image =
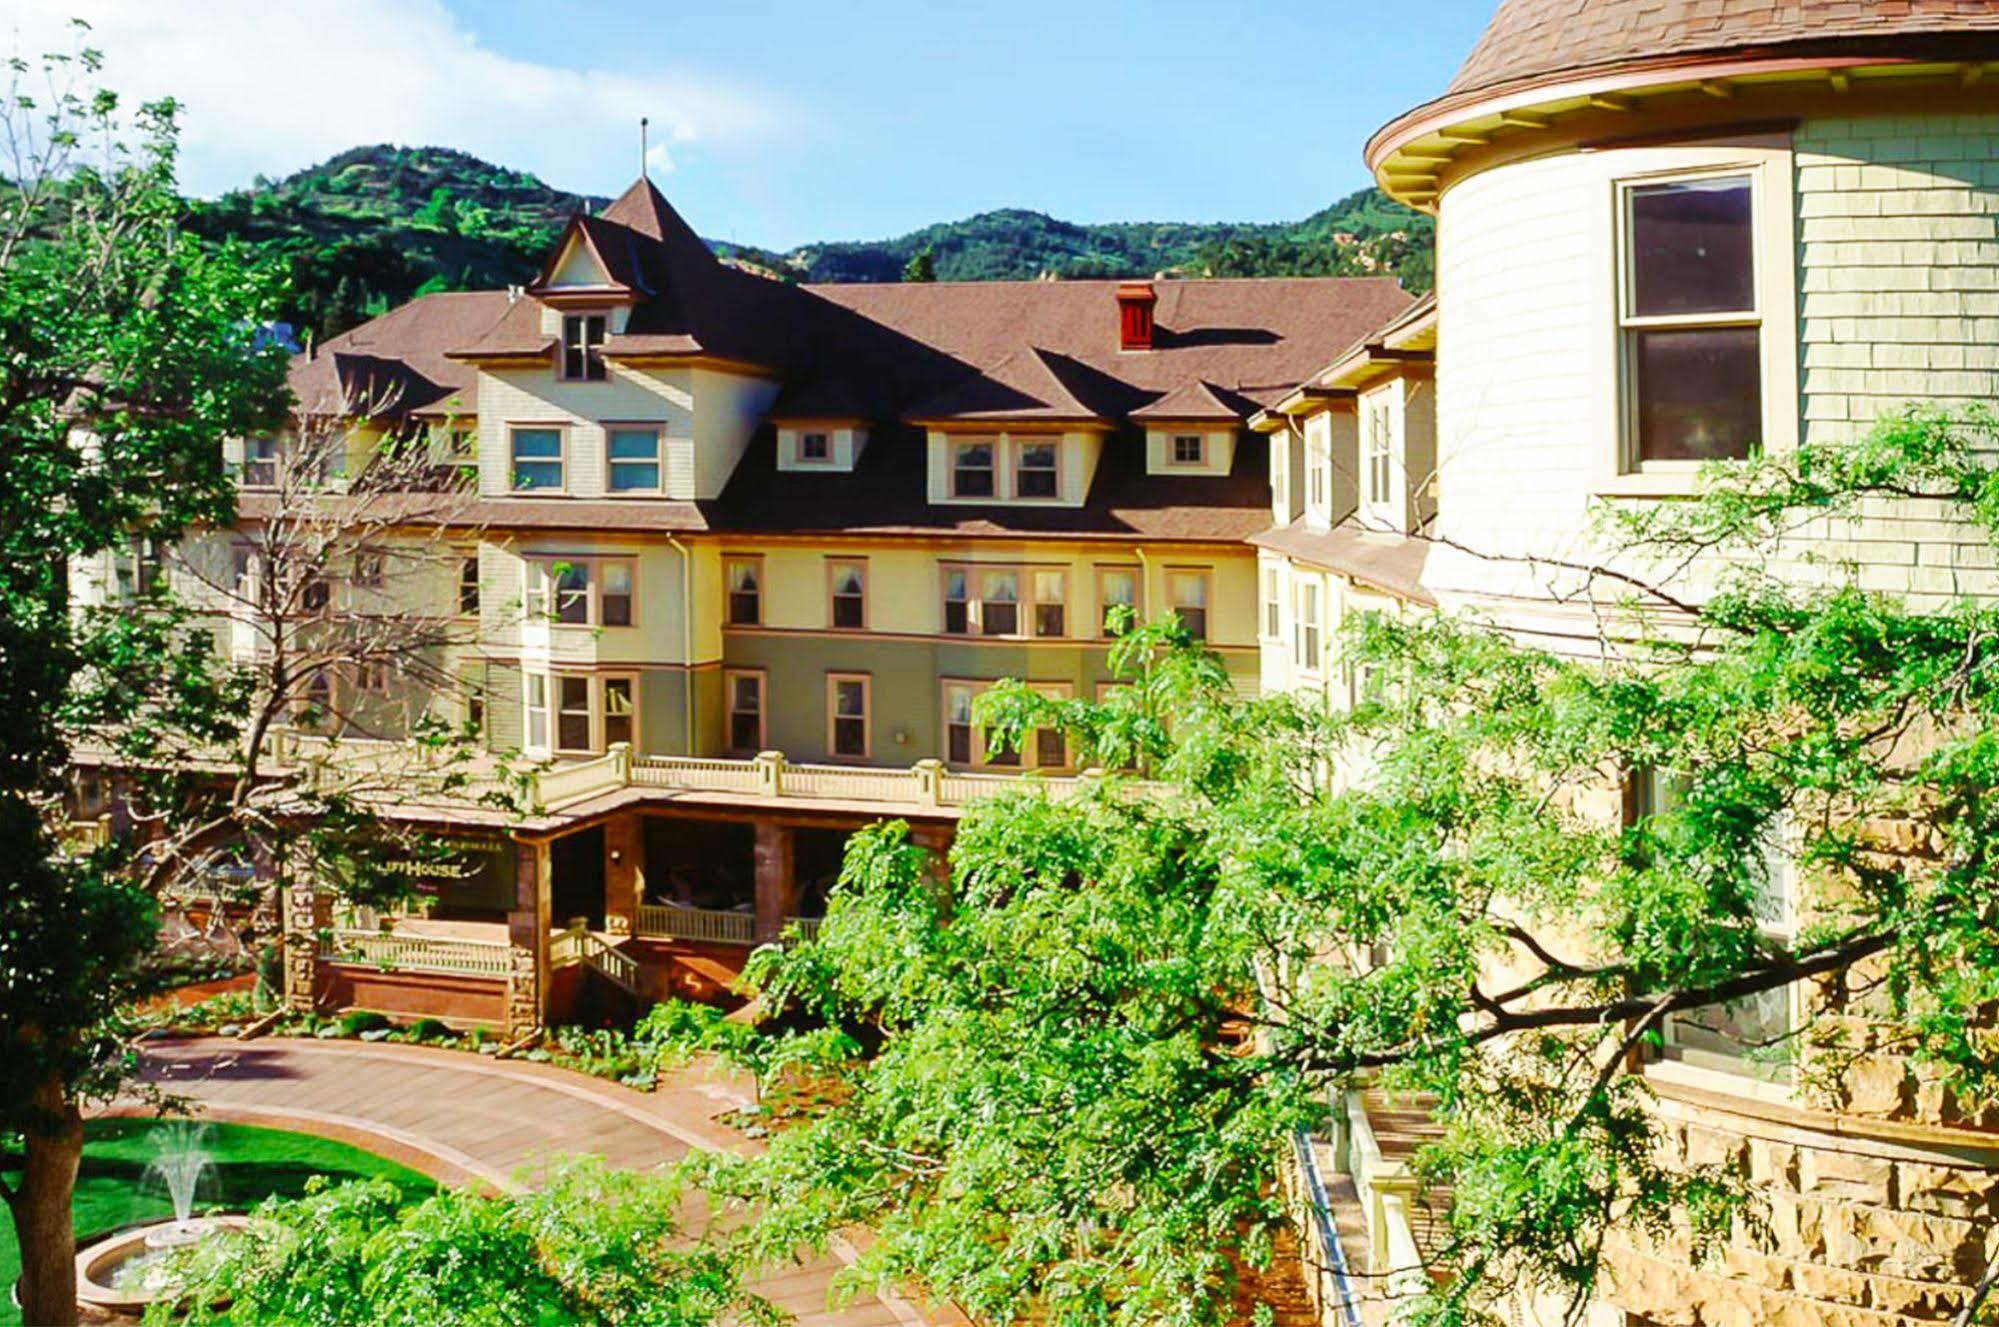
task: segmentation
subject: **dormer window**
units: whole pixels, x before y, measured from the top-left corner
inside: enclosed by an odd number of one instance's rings
[[[1201,434],[1177,434],[1171,438],[1171,458],[1174,465],[1201,466],[1206,464],[1206,437]]]
[[[1058,496],[1058,444],[1053,441],[1029,441],[1019,445],[1015,470],[1015,495],[1027,499],[1050,499]]]
[[[799,434],[798,453],[800,461],[810,463],[823,463],[831,460],[831,439],[829,433],[822,431],[806,431]]]
[[[989,498],[995,495],[994,443],[988,440],[959,442],[952,444],[952,496],[959,498],[976,497]]]
[[[563,378],[571,380],[599,381],[605,379],[606,371],[602,350],[606,332],[606,317],[600,314],[564,315],[562,327]]]

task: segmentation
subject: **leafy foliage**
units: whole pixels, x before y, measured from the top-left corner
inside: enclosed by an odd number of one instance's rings
[[[563,1162],[534,1190],[505,1196],[450,1189],[408,1206],[394,1186],[380,1180],[323,1187],[299,1200],[273,1200],[260,1207],[242,1238],[188,1256],[181,1304],[155,1302],[147,1323],[282,1322],[300,1327],[475,1327],[550,1327],[577,1322],[615,1327],[703,1327],[724,1319],[755,1324],[778,1321],[769,1305],[743,1291],[731,1260],[711,1248],[679,1240],[680,1185],[672,1173],[614,1171],[596,1160]]]
[[[1938,502],[1994,529],[1990,414],[1898,417],[1859,447],[1822,446],[1710,473],[1697,500],[1606,514],[1606,533],[1639,572],[1602,578],[1618,650],[1587,663],[1531,649],[1473,619],[1357,616],[1341,639],[1342,662],[1379,679],[1350,710],[1285,696],[1245,700],[1172,623],[1129,632],[1116,651],[1129,683],[1095,704],[1003,684],[983,701],[989,740],[1010,745],[1059,726],[1096,766],[1146,769],[1165,793],[1141,797],[1122,775],[1059,802],[1027,787],[967,812],[947,864],[932,861],[898,824],[855,838],[819,942],[759,959],[764,998],[807,1031],[772,1034],[835,1088],[822,1115],[776,1137],[766,1159],[722,1164],[715,1180],[765,1203],[775,1246],[860,1223],[878,1232],[859,1274],[936,1288],[991,1322],[1196,1324],[1226,1321],[1233,1273],[1261,1258],[1279,1222],[1272,1171],[1289,1131],[1322,1120],[1328,1096],[1368,1081],[1429,1094],[1445,1134],[1420,1159],[1424,1176],[1454,1194],[1423,1321],[1483,1322],[1507,1292],[1590,1293],[1609,1238],[1640,1230],[1703,1256],[1754,1210],[1742,1171],[1670,1158],[1637,1063],[1671,1026],[1701,1026],[1758,995],[1796,990],[1814,1016],[1772,1044],[1806,1092],[1835,1107],[1856,1059],[1909,1056],[1967,1112],[1999,1098],[1989,1011],[1999,1005],[1992,791],[1999,768],[1999,609],[1973,601],[1913,606],[1857,587],[1851,570],[1802,562],[1788,537],[1802,519],[1835,520],[1885,500]],[[1618,790],[1632,776],[1671,777],[1678,796],[1626,819]],[[1668,629],[1648,577],[1655,574],[1700,630]]]

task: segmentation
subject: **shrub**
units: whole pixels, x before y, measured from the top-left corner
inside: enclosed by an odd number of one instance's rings
[[[341,1036],[356,1037],[365,1032],[385,1029],[390,1026],[388,1019],[381,1014],[372,1011],[356,1009],[348,1011],[340,1017],[337,1025]]]

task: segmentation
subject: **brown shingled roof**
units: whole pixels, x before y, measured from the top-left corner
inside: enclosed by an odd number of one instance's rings
[[[1239,422],[1256,408],[1234,393],[1222,392],[1204,380],[1194,380],[1170,391],[1151,402],[1130,412],[1131,419],[1142,421],[1198,421]]]
[[[293,361],[288,379],[300,410],[309,414],[399,416],[413,413],[470,412],[475,370],[448,355],[463,342],[481,339],[506,319],[512,308],[504,291],[438,293],[422,296],[323,343]]]
[[[1999,5],[1990,0],[1505,0],[1444,96],[1448,98],[1564,76],[1671,58],[1768,54],[1819,54],[1850,48],[1851,53],[1915,54],[1909,39],[1942,39],[1976,33],[1999,37]]]

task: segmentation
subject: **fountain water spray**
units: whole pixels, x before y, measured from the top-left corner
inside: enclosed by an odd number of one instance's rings
[[[205,1147],[209,1130],[207,1126],[188,1122],[176,1122],[163,1129],[164,1138],[158,1155],[149,1163],[148,1173],[158,1175],[166,1188],[174,1211],[174,1220],[171,1226],[162,1226],[148,1236],[147,1245],[154,1248],[169,1247],[191,1243],[201,1238],[203,1230],[191,1222],[192,1211],[201,1178],[213,1160]]]

